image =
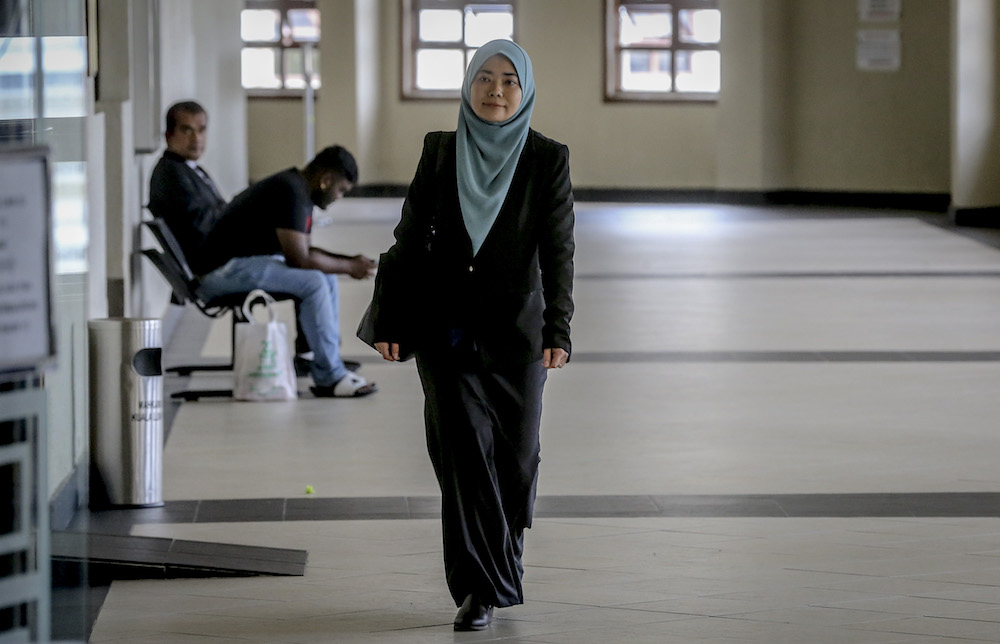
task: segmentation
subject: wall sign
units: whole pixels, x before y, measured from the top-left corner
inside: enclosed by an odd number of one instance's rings
[[[890,72],[899,71],[901,64],[901,41],[899,29],[863,29],[858,31],[856,60],[857,68],[863,71],[885,71]]]
[[[40,369],[55,356],[54,328],[51,317],[51,200],[48,149],[42,148],[0,150],[0,374]]]
[[[859,0],[859,19],[863,22],[890,22],[899,21],[901,14],[901,0]]]

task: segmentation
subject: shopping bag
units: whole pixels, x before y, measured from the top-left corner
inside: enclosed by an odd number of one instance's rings
[[[290,352],[286,325],[276,320],[275,301],[266,291],[258,289],[249,293],[242,307],[243,315],[247,322],[236,325],[234,351],[234,386],[233,397],[238,400],[255,401],[292,400],[297,398],[296,378]],[[267,310],[268,322],[258,322],[252,314],[252,304],[261,299]]]

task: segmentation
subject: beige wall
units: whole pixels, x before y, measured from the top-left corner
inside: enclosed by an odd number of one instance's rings
[[[660,186],[704,188],[714,185],[717,109],[710,105],[609,103],[603,101],[603,1],[549,0],[518,4],[518,38],[532,57],[535,74],[537,98],[532,122],[536,129],[570,146],[573,181],[576,185],[592,187],[637,187]]]
[[[233,195],[247,186],[247,173],[247,111],[245,95],[242,88],[240,55],[242,42],[240,31],[240,13],[244,7],[243,0],[186,0],[191,3],[192,18],[187,43],[195,51],[194,66],[188,72],[194,80],[194,96],[209,110],[211,137],[201,161],[210,171],[223,194]],[[177,0],[160,1],[161,11],[165,16],[173,11]]]
[[[59,362],[45,374],[48,397],[48,486],[51,499],[66,489],[89,451],[88,400],[98,393],[89,390],[87,379],[87,320],[112,316],[161,317],[167,308],[171,289],[137,252],[154,241],[140,234],[140,222],[148,191],[148,176],[159,154],[137,153],[132,130],[140,109],[130,72],[143,38],[138,37],[131,19],[139,0],[99,0],[99,79],[87,84],[88,112],[80,142],[68,130],[55,149],[80,146],[84,150],[87,167],[88,273],[55,275],[53,286]],[[223,190],[233,192],[247,184],[246,106],[239,76],[239,15],[244,0],[174,0],[159,3],[160,104],[157,119],[160,124],[168,104],[193,97],[204,104],[212,117],[212,136],[205,161]],[[53,8],[47,0],[38,0],[38,6],[51,10],[56,19],[82,2]]]
[[[170,105],[183,100],[195,100],[204,106],[209,116],[209,127],[205,153],[199,161],[208,171],[224,196],[231,197],[248,185],[247,105],[240,77],[240,59],[241,41],[239,23],[243,0],[172,0],[159,3],[158,25],[159,29],[160,90],[157,121],[161,142],[160,151],[137,157],[143,172],[129,174],[129,181],[137,181],[143,205],[148,202],[149,177],[166,144],[163,138],[166,112]],[[165,282],[144,258],[135,265],[141,275],[142,315],[160,317],[167,308],[170,291]],[[151,236],[144,232],[138,241],[141,247],[156,246]],[[138,226],[140,211],[136,210],[131,226]]]
[[[763,0],[759,2],[745,2],[741,0],[722,0],[720,5],[724,13],[722,62],[724,89],[717,104],[716,161],[716,186],[734,190],[762,190],[783,189],[791,186],[790,140],[791,132],[789,116],[792,100],[790,69],[789,0]]]
[[[160,53],[160,100],[158,121],[162,139],[166,111],[173,103],[184,100],[196,100],[206,108],[209,116],[209,130],[205,153],[200,161],[207,169],[222,192],[230,196],[247,186],[247,107],[240,76],[240,59],[241,41],[239,19],[243,4],[242,0],[171,0],[159,3]],[[143,179],[143,195],[148,194],[148,175],[159,156],[158,152],[146,158],[146,175]]]
[[[859,191],[946,192],[950,189],[949,146],[950,15],[948,3],[937,0],[906,0],[899,26],[902,34],[903,66],[898,72],[861,72],[855,66],[856,36],[859,27],[856,1],[839,0],[719,0],[724,13],[723,89],[719,104],[621,104],[602,100],[604,0],[536,0],[518,3],[517,38],[533,57],[538,95],[532,126],[570,146],[573,180],[578,187],[751,190],[793,189]],[[455,128],[457,101],[405,101],[400,98],[399,0],[320,0],[324,22],[323,60],[324,87],[317,103],[317,147],[338,140],[358,152],[363,184],[406,184],[412,175],[425,131]],[[250,167],[276,170],[283,166],[267,160],[291,158],[289,149],[301,147],[301,136],[278,136],[302,109],[297,100],[260,108],[251,100],[250,137],[269,128],[268,141],[251,144]]]
[[[303,163],[305,154],[304,125],[304,109],[301,100],[293,100],[282,98],[260,98],[247,100],[248,128],[247,134],[249,175],[249,181],[255,181],[291,166],[300,167]]]
[[[949,74],[950,48],[948,3],[937,0],[908,0],[903,3],[902,21],[886,25],[858,23],[857,3],[822,0],[797,0],[787,5],[791,10],[792,141],[793,181],[797,188],[824,190],[947,192],[949,188]],[[855,65],[856,34],[859,28],[882,28],[899,26],[902,36],[902,65],[898,72],[860,72]]]
[[[141,34],[130,16],[140,5],[126,0],[101,0],[99,7],[100,52],[96,110],[101,116],[103,140],[99,149],[90,151],[90,161],[103,167],[104,212],[92,213],[104,235],[100,249],[105,257],[94,257],[97,270],[105,270],[108,285],[106,302],[90,302],[90,310],[113,316],[160,316],[166,308],[170,291],[163,280],[137,252],[153,242],[139,227],[148,197],[148,178],[160,153],[138,153],[133,135],[133,121],[146,117],[135,111],[142,108],[156,110],[155,120],[161,131],[167,106],[179,100],[196,99],[205,106],[211,120],[209,143],[201,163],[207,167],[224,193],[233,194],[247,185],[246,102],[240,83],[239,61],[241,42],[238,24],[243,0],[219,0],[209,3],[192,0],[173,0],[168,4],[160,1],[156,22],[159,40]],[[140,48],[157,47],[160,63],[158,104],[141,100],[129,74]]]
[[[603,0],[522,0],[518,4],[518,37],[532,55],[539,90],[534,126],[571,146],[573,180],[579,187],[704,188],[747,190],[797,189],[859,191],[951,192],[958,208],[1000,205],[1000,131],[995,122],[1000,96],[997,62],[1000,0],[905,0],[899,26],[903,37],[902,68],[894,73],[862,73],[854,65],[857,18],[855,0],[719,0],[724,13],[723,92],[717,105],[636,105],[604,103],[602,95]],[[108,283],[123,282],[127,293],[116,295],[128,315],[160,316],[166,308],[169,288],[134,255],[140,240],[136,233],[149,172],[158,155],[137,155],[131,145],[132,108],[127,73],[130,48],[126,0],[100,0],[102,46],[100,101],[93,101],[86,131],[91,270],[85,285],[61,284],[59,308],[68,321],[58,332],[84,342],[82,318],[109,315]],[[316,105],[316,147],[339,141],[358,153],[363,183],[407,184],[416,164],[425,131],[455,128],[457,101],[401,101],[399,0],[320,0],[325,36],[321,51],[324,86]],[[239,13],[244,0],[172,0],[160,3],[162,110],[175,101],[193,97],[205,104],[212,118],[206,164],[225,192],[236,193],[248,180],[303,162],[302,104],[295,100],[247,103],[239,81]],[[70,420],[54,414],[50,479],[54,491],[68,476],[87,439]],[[80,393],[53,382],[53,405],[67,405]],[[79,372],[54,375],[63,383],[79,382]],[[139,306],[129,295],[140,294]]]

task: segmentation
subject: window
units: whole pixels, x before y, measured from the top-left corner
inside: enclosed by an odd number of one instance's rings
[[[306,88],[307,77],[313,89],[320,88],[319,62],[320,16],[314,0],[246,0],[245,8],[241,13],[241,32],[243,43],[241,54],[241,66],[242,84],[244,88],[260,94],[297,94]]]
[[[478,2],[465,2],[458,0],[403,0],[403,63],[403,96],[409,98],[459,98],[466,68],[477,48],[488,41],[500,38],[514,39],[514,0],[500,1],[482,0]]]
[[[721,86],[721,15],[717,0],[674,0],[670,2],[647,0],[606,0],[606,99],[611,100],[640,100],[663,101],[692,100],[716,100]]]
[[[37,15],[35,23],[30,17],[41,5],[41,0],[30,3],[14,3],[1,12],[0,22],[6,20],[0,39],[0,147],[48,144],[53,151],[51,165],[54,268],[57,274],[84,273],[88,266],[89,231],[87,225],[86,163],[82,155],[87,107],[88,59],[86,27],[81,16],[72,12]],[[59,35],[37,36],[39,32]]]

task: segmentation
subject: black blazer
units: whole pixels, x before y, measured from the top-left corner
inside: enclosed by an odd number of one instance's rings
[[[575,219],[567,147],[530,130],[507,196],[493,226],[476,257],[463,221],[457,188],[455,132],[431,132],[425,137],[422,155],[402,209],[401,219],[395,230],[396,243],[381,257],[372,308],[375,341],[398,342],[404,352],[428,350],[449,342],[457,328],[472,339],[486,364],[524,364],[541,359],[543,348],[561,348],[571,353],[570,322],[574,309],[572,294]]]
[[[189,263],[196,263],[206,238],[220,217],[226,203],[178,154],[167,150],[155,166],[150,181],[149,210],[155,217],[162,217],[178,241]]]

